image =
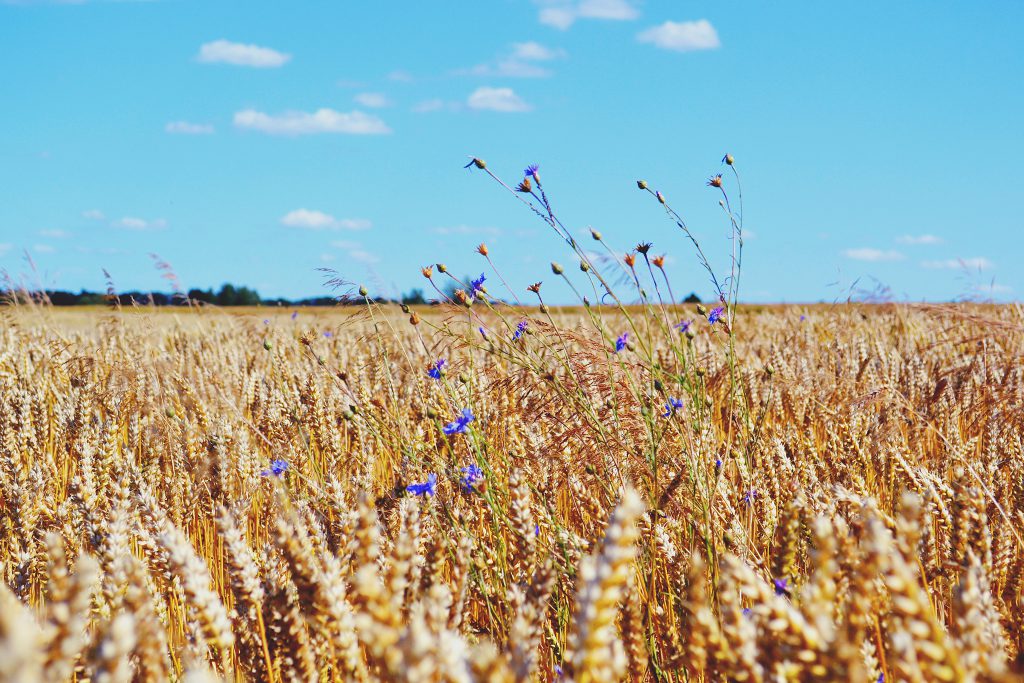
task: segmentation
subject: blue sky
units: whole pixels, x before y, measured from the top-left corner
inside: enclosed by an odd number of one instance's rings
[[[726,222],[706,181],[730,151],[743,177],[748,231],[742,299],[757,301],[829,301],[882,282],[898,299],[946,300],[970,295],[1016,300],[1024,289],[1024,219],[1017,204],[1024,186],[1024,87],[1024,3],[1009,0],[984,2],[717,3],[599,0],[391,3],[162,0],[151,2],[0,0],[0,267],[16,276],[27,272],[26,251],[47,287],[104,289],[103,267],[121,289],[167,289],[148,253],[170,262],[185,288],[247,283],[266,296],[322,295],[322,266],[387,295],[424,285],[418,268],[442,260],[454,273],[477,275],[486,265],[473,249],[481,240],[515,289],[542,279],[550,299],[570,301],[550,274],[549,261],[573,262],[564,244],[484,175],[461,168],[475,154],[513,184],[527,163],[537,163],[560,217],[582,236],[591,224],[622,252],[644,239],[667,255],[675,293],[712,292],[683,237],[633,182],[643,177],[685,216],[717,265],[727,266]]]

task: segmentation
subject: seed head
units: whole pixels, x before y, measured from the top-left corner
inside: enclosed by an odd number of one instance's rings
[[[635,247],[636,251],[642,254],[646,255],[651,247],[651,243],[640,243]]]
[[[360,296],[365,297],[368,295],[368,291],[366,287],[362,285],[359,288],[358,293],[359,291]]]
[[[547,305],[543,303],[542,302],[539,308],[540,312],[546,314],[550,311]]]
[[[517,187],[517,191],[523,193],[527,193],[527,194],[532,192],[532,185],[530,179],[527,177],[522,180]]]
[[[442,263],[441,263],[436,264],[436,265],[438,272],[442,273],[443,274],[447,273],[447,269],[446,265]]]
[[[416,312],[413,312],[410,316],[409,320],[410,324],[414,325],[414,326],[419,324],[420,322],[420,318]]]
[[[730,154],[726,153],[722,160],[722,161],[731,167],[734,163],[734,157]]]
[[[471,300],[465,291],[461,289],[457,289],[454,293],[454,298],[461,304],[467,308],[471,306]]]
[[[602,239],[602,235],[600,232],[593,228],[590,229],[590,230],[592,237],[595,241],[601,241]]]
[[[535,282],[527,287],[527,290],[536,294],[539,294],[540,289],[543,282]]]
[[[552,272],[556,275],[561,275],[564,271],[562,266],[556,262],[551,262],[551,268]]]
[[[636,184],[637,184],[638,189],[642,190],[646,190],[648,186],[646,181],[644,180],[638,180]]]
[[[585,261],[581,260],[579,266],[581,271],[583,272],[587,272],[591,269],[590,268],[589,264]]]
[[[707,185],[711,187],[720,188],[722,187],[722,174],[716,174],[707,180]]]
[[[476,247],[477,252],[483,256],[488,256],[488,249],[485,243],[481,243]]]
[[[624,256],[624,261],[630,268],[634,267],[636,258],[635,253],[631,252]]]
[[[421,268],[421,272],[426,279],[431,279],[433,274],[433,266],[429,266]]]
[[[263,348],[268,351],[272,350],[272,345],[270,341],[268,340],[264,340],[263,344]]]
[[[655,267],[663,268],[665,261],[665,255],[661,255],[652,258],[651,261]]]

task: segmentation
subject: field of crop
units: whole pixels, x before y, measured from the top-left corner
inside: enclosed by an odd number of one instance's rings
[[[716,324],[689,305],[527,310],[481,304],[404,312],[368,302],[325,312],[193,309],[67,312],[39,306],[7,309],[0,336],[0,681],[433,680],[946,681],[1013,680],[1024,642],[1024,450],[1024,314],[1019,307],[854,305],[729,310]]]

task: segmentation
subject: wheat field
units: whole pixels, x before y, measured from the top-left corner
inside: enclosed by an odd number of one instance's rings
[[[0,678],[4,681],[550,681],[1020,681],[1024,571],[1024,361],[1024,311],[1015,306],[837,306],[738,308],[717,326],[691,306],[526,309],[476,304],[403,311],[366,300],[364,305],[324,310],[223,312],[208,308],[65,311],[39,306],[8,307],[0,334]]]

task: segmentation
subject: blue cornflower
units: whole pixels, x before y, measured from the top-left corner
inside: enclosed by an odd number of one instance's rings
[[[464,408],[459,416],[454,421],[447,424],[443,427],[443,433],[450,436],[456,434],[465,433],[469,423],[476,419],[470,408]]]
[[[670,397],[665,407],[666,409],[662,416],[663,417],[669,417],[674,414],[676,410],[683,408],[683,401],[679,399],[673,398]]]
[[[293,321],[297,318],[298,314],[298,311],[294,311],[291,315],[291,320],[293,320]]]
[[[721,459],[720,458],[716,458],[715,463],[715,469],[719,471],[722,467],[723,463]]]
[[[430,473],[425,481],[421,483],[414,483],[407,486],[406,491],[411,494],[419,496],[427,495],[433,497],[436,493],[436,489],[437,477],[435,473]]]
[[[708,322],[713,325],[721,319],[724,312],[724,307],[719,306],[712,309],[708,316]]]
[[[774,579],[773,582],[775,594],[780,596],[789,594],[788,581],[785,577],[780,579]]]
[[[743,495],[743,502],[749,506],[754,502],[754,500],[757,496],[756,490],[752,489]]]
[[[621,336],[616,339],[615,346],[615,354],[620,352],[627,347],[629,334],[628,332],[624,332]]]
[[[741,611],[744,616],[749,616],[752,614],[752,610],[749,608],[743,608]]]
[[[475,485],[483,480],[484,476],[483,472],[479,466],[475,464],[471,464],[459,470],[462,474],[460,480],[460,487],[467,493],[473,492]]]
[[[673,327],[678,329],[681,334],[685,334],[689,329],[691,325],[691,320],[682,320]]]
[[[264,477],[274,475],[272,476],[280,477],[290,466],[288,462],[282,459],[276,459],[271,461],[269,469],[261,471],[260,475]]]
[[[264,319],[263,322],[264,325],[269,325],[270,321],[269,319]]]
[[[524,171],[524,177],[536,177],[539,167],[537,164],[529,164]]]
[[[488,338],[487,334],[485,330],[481,325],[479,328],[478,326],[478,330],[484,340],[487,340]]]
[[[485,274],[481,273],[480,277],[471,281],[471,293],[475,295],[479,291],[483,292],[483,284],[486,279]]]
[[[428,367],[427,375],[436,380],[441,380],[443,366],[446,364],[446,359],[440,358]]]
[[[800,322],[804,322],[806,319],[806,315],[800,315],[799,320]]]
[[[333,333],[330,331],[324,331],[323,335],[325,338],[329,338],[333,337]]]
[[[885,679],[885,677],[884,673],[880,673],[877,679],[876,683],[884,683]]]
[[[528,324],[526,320],[523,320],[518,323],[515,331],[513,335],[513,341],[519,340],[525,332]]]

